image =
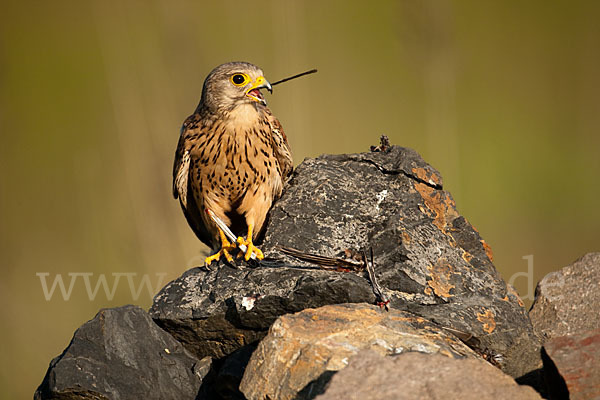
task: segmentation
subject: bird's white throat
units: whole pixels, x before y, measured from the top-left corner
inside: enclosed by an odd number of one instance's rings
[[[242,127],[243,128],[255,126],[257,122],[261,117],[259,109],[256,104],[241,104],[229,112],[227,116],[227,123],[228,127],[233,129]]]

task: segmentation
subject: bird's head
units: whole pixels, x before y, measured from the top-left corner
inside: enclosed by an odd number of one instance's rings
[[[201,102],[201,106],[203,106],[214,112],[225,111],[231,110],[241,105],[245,105],[252,104],[256,105],[261,104],[266,106],[266,102],[259,89],[266,89],[272,92],[271,85],[265,78],[261,69],[252,64],[244,62],[230,62],[216,67],[207,77],[204,83]]]

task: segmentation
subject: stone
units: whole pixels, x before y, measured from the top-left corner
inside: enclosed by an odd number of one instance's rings
[[[226,265],[221,265],[216,269],[208,270],[200,268],[194,268],[187,271],[178,279],[170,283],[157,294],[150,312],[156,323],[169,332],[199,358],[208,356],[222,358],[247,345],[255,343],[264,337],[272,323],[281,315],[296,312],[308,307],[317,307],[328,304],[351,302],[374,302],[375,298],[368,283],[364,278],[348,273],[334,273],[317,269],[295,268],[280,266],[267,266],[256,268],[235,269]]]
[[[600,328],[594,330],[581,333],[551,338],[545,342],[543,356],[545,377],[548,384],[549,399],[561,399],[565,398],[575,400],[600,399]]]
[[[556,337],[580,333],[600,327],[600,291],[598,287],[600,280],[600,253],[588,253],[570,265],[565,267],[558,271],[547,274],[537,285],[533,304],[529,314],[535,330],[545,340]]]
[[[519,386],[513,379],[487,363],[474,359],[453,359],[437,354],[426,354],[415,352],[404,353],[396,356],[386,357],[372,351],[362,351],[350,359],[347,367],[334,375],[325,393],[316,397],[317,400],[335,400],[339,399],[356,400],[371,400],[386,399],[407,400],[418,399],[427,400],[450,399],[476,400],[485,399],[538,400],[543,399],[529,386]]]
[[[377,306],[365,304],[339,304],[304,310],[297,313],[280,317],[271,327],[267,336],[261,341],[246,368],[240,389],[249,400],[270,399],[296,399],[311,398],[322,390],[332,372],[342,369],[347,365],[348,359],[363,349],[371,349],[383,355],[415,351],[427,353],[438,353],[450,358],[481,357],[451,334],[446,333],[442,328],[422,318],[407,312],[394,310],[387,312]]]
[[[304,252],[326,256],[339,256],[349,251],[373,250],[376,274],[392,309],[407,311],[438,324],[473,336],[482,349],[497,360],[502,370],[516,378],[541,367],[540,342],[534,333],[526,311],[516,292],[504,282],[494,267],[490,248],[465,218],[458,213],[450,193],[444,190],[439,173],[412,150],[396,146],[386,147],[384,151],[356,154],[326,155],[304,161],[296,170],[282,197],[272,208],[261,245],[267,257],[258,267],[239,263],[235,268],[222,263],[210,270],[194,268],[166,286],[155,298],[150,313],[154,320],[200,358],[208,356],[219,359],[263,338],[268,328],[279,316],[329,304],[377,302],[365,271],[349,273],[325,270],[289,257],[280,251],[280,246],[292,247]]]
[[[493,265],[491,249],[465,218],[459,214],[451,195],[444,190],[441,176],[413,150],[392,145],[388,151],[341,155],[326,155],[304,161],[297,169],[291,183],[271,213],[271,222],[267,227],[263,249],[269,255],[278,254],[278,246],[292,247],[307,252],[330,256],[342,253],[346,249],[360,250],[373,249],[376,272],[393,308],[408,311],[444,326],[471,334],[479,340],[482,348],[487,349],[499,359],[501,369],[516,378],[541,367],[539,339],[535,335],[523,304],[516,292],[503,281]],[[295,262],[282,256],[289,263]]]
[[[94,318],[77,329],[70,343],[61,355],[52,360],[45,377],[34,396],[35,400],[50,399],[100,399],[104,400],[145,399],[196,399],[203,379],[210,369],[210,358],[200,361],[189,353],[184,347],[156,325],[145,311],[138,307],[129,305],[117,308],[100,310]]]

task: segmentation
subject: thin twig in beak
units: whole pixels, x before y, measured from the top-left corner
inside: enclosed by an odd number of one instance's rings
[[[313,69],[308,71],[283,79],[271,84],[271,86],[275,86],[276,85],[299,77],[317,72],[317,69]]]

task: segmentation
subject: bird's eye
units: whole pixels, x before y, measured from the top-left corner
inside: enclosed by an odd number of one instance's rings
[[[237,86],[242,86],[247,83],[248,79],[248,78],[245,74],[237,73],[233,75],[232,75],[230,80],[231,80],[232,83]]]

